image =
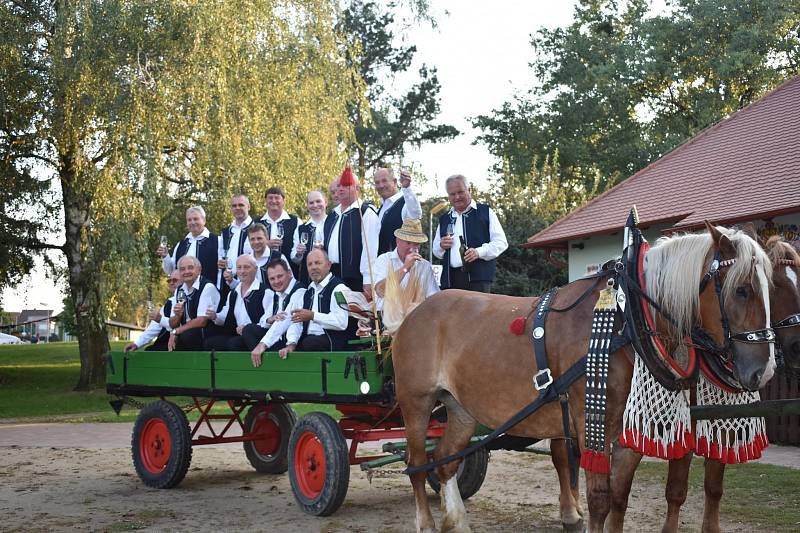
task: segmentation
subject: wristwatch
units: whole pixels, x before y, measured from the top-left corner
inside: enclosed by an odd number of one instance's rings
[[[179,334],[176,328],[170,330],[170,334],[173,335],[178,336]]]

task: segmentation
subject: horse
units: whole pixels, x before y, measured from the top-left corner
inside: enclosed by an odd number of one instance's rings
[[[428,298],[404,318],[393,336],[392,347],[396,395],[406,426],[409,467],[426,464],[425,437],[431,411],[438,401],[447,407],[448,421],[444,435],[433,452],[434,460],[446,457],[465,448],[473,434],[477,422],[489,427],[498,427],[538,395],[530,380],[538,372],[527,336],[506,334],[507,326],[521,313],[530,313],[539,299],[448,290]],[[700,323],[717,343],[725,342],[721,308],[726,314],[730,331],[762,329],[767,323],[769,303],[765,288],[772,270],[767,256],[754,240],[740,232],[730,233],[707,224],[708,233],[662,239],[648,252],[644,266],[651,298],[679,324],[678,329],[659,319],[655,331],[671,348],[679,345],[692,324]],[[600,275],[575,281],[560,289],[553,298],[545,340],[549,369],[556,378],[587,354],[594,307],[606,279]],[[774,358],[766,345],[734,343],[733,358],[738,378],[750,388],[759,388],[771,375]],[[611,355],[608,368],[607,421],[621,420],[633,372],[632,355],[627,347]],[[442,531],[469,531],[466,513],[454,476],[461,461],[455,460],[437,467],[445,516]],[[560,408],[556,402],[549,403],[508,431],[509,435],[533,438],[566,439]],[[602,531],[609,509],[609,475],[586,471],[590,531]],[[576,436],[580,448],[584,447],[584,407],[585,381],[579,379],[572,383],[565,398],[571,411],[570,434]],[[417,531],[436,531],[425,493],[425,472],[415,472],[409,476],[415,497]],[[559,471],[561,519],[567,528],[582,522],[577,495]],[[708,270],[716,253],[730,267],[720,270],[724,307],[713,290],[699,290],[701,280]],[[619,434],[619,426],[606,431],[606,460],[613,436]],[[391,305],[393,295],[387,286],[386,305]],[[527,320],[524,331],[530,335],[532,326]]]
[[[786,368],[800,368],[800,287],[797,280],[800,269],[800,256],[794,248],[776,235],[763,245],[773,267],[772,285],[770,292],[770,312],[778,343],[782,347]],[[682,458],[670,460],[665,495],[668,505],[667,515],[661,531],[670,532],[678,530],[680,509],[686,498],[688,486],[688,477],[693,455],[691,451]],[[705,500],[702,531],[707,532],[720,532],[719,517],[719,504],[722,496],[725,463],[714,459],[705,459]],[[613,449],[617,457],[613,466],[617,493],[624,487],[628,491],[634,473],[643,455],[622,447]],[[625,493],[625,502],[618,501],[612,514],[612,521],[621,521],[623,517],[616,516],[619,512],[623,515],[628,499]],[[564,470],[567,466],[563,461],[557,468]]]

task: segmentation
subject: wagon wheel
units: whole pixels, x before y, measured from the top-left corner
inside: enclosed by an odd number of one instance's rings
[[[317,516],[328,516],[337,510],[344,500],[348,488],[350,469],[347,446],[343,435],[336,422],[327,413],[313,412],[302,417],[296,424],[291,434],[289,448],[289,473],[291,486],[295,497],[302,510],[309,514]]]
[[[481,448],[473,453],[465,457],[460,464],[456,476],[460,494],[464,501],[476,493],[481,487],[486,475],[489,458],[489,451],[484,448]],[[441,485],[435,470],[432,470],[427,473],[427,481],[431,488],[437,493],[440,491]]]
[[[192,452],[192,444],[188,421],[184,412],[172,402],[160,400],[142,407],[134,425],[131,444],[133,461],[138,476],[148,486],[156,488],[172,488],[179,484],[186,474],[191,460]]]
[[[256,440],[242,442],[249,463],[260,473],[273,474],[282,474],[288,470],[288,458],[289,440],[292,429],[296,423],[296,415],[291,407],[285,404],[257,404],[250,407],[244,421],[245,432],[260,435]]]

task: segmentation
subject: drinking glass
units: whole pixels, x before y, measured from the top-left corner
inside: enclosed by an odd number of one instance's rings
[[[178,291],[176,299],[177,303],[181,303],[181,304],[185,302],[187,298],[185,291],[182,288]]]
[[[168,246],[168,240],[166,235],[161,235],[160,238],[160,245],[167,249]]]
[[[300,243],[305,246],[307,244],[309,235],[305,232],[300,234]]]
[[[446,233],[448,237],[452,237],[454,234],[454,223],[451,221],[448,225],[446,231]]]
[[[313,246],[316,248],[322,248],[323,246],[323,242],[322,240],[315,237],[314,241],[313,242]]]
[[[276,238],[279,239],[283,239],[284,235],[284,230],[282,225],[277,225],[276,228]]]

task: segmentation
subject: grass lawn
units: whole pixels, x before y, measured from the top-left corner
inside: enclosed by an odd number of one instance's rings
[[[21,345],[0,345],[0,419],[35,418],[39,421],[50,420],[77,422],[123,422],[134,421],[139,410],[126,404],[118,418],[107,403],[112,398],[102,389],[86,392],[76,392],[72,390],[78,380],[80,367],[77,342]],[[322,411],[338,418],[338,413],[333,406],[313,404],[292,404],[299,417],[310,411]],[[169,398],[180,405],[188,404],[190,398]],[[121,350],[126,342],[112,342],[112,350]],[[213,411],[223,412],[228,409],[215,407]],[[197,417],[196,411],[188,415],[190,419]]]

